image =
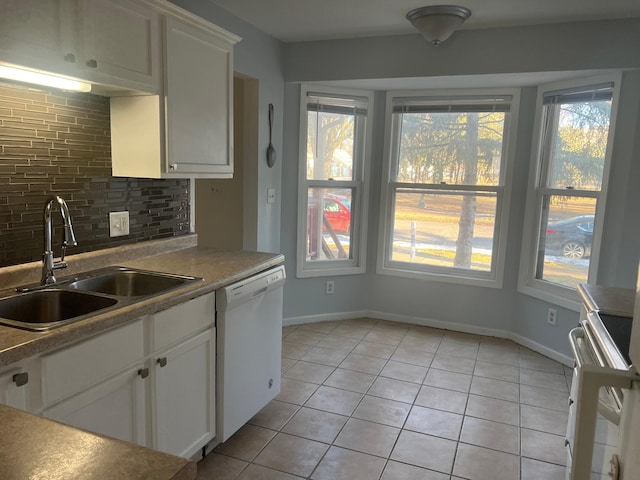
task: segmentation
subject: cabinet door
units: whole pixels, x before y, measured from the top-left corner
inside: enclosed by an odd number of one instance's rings
[[[232,45],[206,31],[171,18],[166,18],[166,56],[165,60],[166,76],[166,125],[168,170],[180,174],[216,174],[221,178],[231,178],[233,173],[232,130],[233,87],[232,76],[233,70]]]
[[[43,412],[43,416],[79,428],[141,445],[146,446],[146,405],[144,391],[145,380],[140,370],[142,366],[129,370],[109,380],[95,386],[86,391],[69,398]]]
[[[6,405],[23,410],[27,410],[27,397],[26,393],[27,389],[28,373],[19,368],[14,368],[0,375],[0,404]]]
[[[102,76],[118,79],[114,82],[107,79],[106,83],[154,93],[158,91],[159,67],[159,18],[157,13],[143,4],[126,0],[106,0],[102,1],[88,0],[80,0],[80,10],[82,19],[79,33],[82,61],[87,68],[95,70],[99,82]]]
[[[65,54],[72,54],[71,43],[73,39],[75,25],[71,23],[71,13],[72,5],[69,0],[3,0],[0,15],[0,61],[60,73],[70,73],[64,71]]]
[[[154,448],[164,452],[184,457],[190,457],[215,436],[215,352],[214,329],[210,329],[166,351],[155,358],[155,399],[156,405],[154,417],[155,433]]]

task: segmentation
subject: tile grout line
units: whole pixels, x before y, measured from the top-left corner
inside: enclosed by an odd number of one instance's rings
[[[443,343],[447,338],[447,330],[443,330],[439,337],[437,346],[434,347],[434,353],[427,350],[421,350],[432,357],[427,365],[396,360],[392,358],[401,347],[403,342],[407,337],[420,338],[420,336],[410,336],[411,328],[409,325],[404,331],[397,344],[393,345],[393,350],[387,358],[383,358],[384,362],[372,379],[367,388],[364,392],[354,392],[360,395],[358,402],[348,415],[344,415],[347,419],[335,436],[330,444],[319,441],[318,442],[329,446],[315,466],[308,479],[314,474],[332,447],[340,448],[365,455],[371,455],[377,458],[384,460],[384,464],[378,478],[384,475],[385,470],[391,460],[391,456],[397,445],[399,439],[403,431],[414,432],[413,430],[405,429],[414,407],[418,406],[416,402],[421,389],[425,386],[438,389],[449,390],[435,385],[429,385],[424,383],[431,369],[446,372],[467,375],[470,377],[469,386],[466,391],[466,398],[459,433],[458,431],[457,440],[450,440],[456,442],[456,448],[449,475],[452,479],[460,444],[467,444],[461,440],[466,418],[479,418],[485,421],[507,425],[511,425],[502,422],[475,417],[467,414],[470,399],[472,395],[501,400],[500,398],[490,397],[471,392],[474,378],[479,378],[510,383],[518,386],[517,396],[518,398],[517,402],[510,402],[518,404],[519,464],[521,476],[523,466],[522,459],[527,457],[522,456],[522,409],[523,405],[528,405],[522,403],[521,386],[529,386],[533,388],[539,388],[553,392],[558,391],[535,385],[527,385],[521,383],[521,374],[523,368],[546,373],[552,373],[547,370],[532,368],[531,363],[524,367],[521,361],[523,349],[519,347],[517,351],[518,359],[517,382],[495,378],[476,375],[477,366],[480,361],[496,365],[507,365],[480,359],[481,346],[484,344],[491,346],[490,342],[483,342],[485,336],[477,336],[478,340],[473,365],[472,373],[469,374],[452,369],[448,370],[432,366]],[[372,375],[340,366],[349,355],[354,354],[354,350],[361,342],[378,343],[382,345],[389,345],[382,342],[373,342],[364,339],[372,332],[377,331],[394,335],[394,328],[375,328],[379,325],[388,325],[379,321],[378,322],[367,325],[367,333],[360,338],[350,337],[345,337],[338,333],[334,333],[337,328],[342,325],[346,326],[344,322],[337,322],[330,330],[322,332],[316,332],[309,328],[312,333],[321,333],[324,337],[313,345],[309,345],[310,349],[304,353],[297,359],[289,359],[294,362],[280,373],[285,379],[284,374],[297,363],[301,361],[303,362],[330,367],[332,368],[331,372],[324,378],[320,384],[299,379],[291,378],[291,380],[314,384],[315,388],[311,394],[299,405],[294,403],[296,409],[284,422],[277,430],[270,430],[275,432],[274,436],[253,456],[251,461],[245,465],[238,475],[241,475],[246,469],[274,439],[279,433],[296,436],[305,439],[305,437],[283,432],[284,429],[300,411],[304,408],[331,413],[327,411],[312,407],[306,406],[307,402],[316,394],[320,387],[324,386],[350,392],[354,391],[339,386],[327,385],[325,383],[338,369],[342,369],[361,374]],[[411,403],[401,401],[399,402],[409,405],[409,409],[400,428],[393,425],[388,425],[379,421],[371,420],[359,419],[353,416],[364,400],[368,396],[393,401],[399,401],[385,397],[378,397],[377,395],[368,393],[379,378],[383,378],[412,384],[418,386],[418,392],[414,395]],[[366,453],[352,448],[335,445],[336,441],[345,428],[350,419],[354,419],[397,429],[398,433],[389,452],[385,457],[374,454]],[[350,348],[341,362],[336,365],[330,365],[302,360],[302,358],[315,348],[325,348],[332,351],[332,347],[321,347],[317,345],[332,334],[340,337],[352,339],[357,342]],[[426,369],[424,376],[421,383],[384,376],[382,373],[391,362],[395,362],[413,366],[422,367]],[[298,325],[296,327],[283,336],[283,342],[293,332],[301,330],[305,331],[308,329],[301,329]],[[534,405],[529,406],[558,413],[564,413],[564,412]],[[511,455],[513,454],[473,444],[469,445]],[[464,344],[466,342],[459,342],[460,338],[455,336],[450,337],[453,343],[460,343]],[[448,351],[444,353],[439,354],[457,358],[469,358],[453,355]],[[415,433],[430,436],[437,438],[446,438],[435,435],[431,435],[416,430]],[[567,383],[565,371],[563,369],[563,375]],[[446,410],[441,410],[435,407],[435,410],[446,412]],[[538,431],[542,433],[550,433],[543,430]],[[550,463],[537,459],[533,459],[541,462]],[[399,461],[407,465],[412,465],[412,464]],[[279,400],[283,403],[291,404],[288,402]],[[422,408],[434,408],[432,407],[427,407],[419,406]],[[353,328],[364,328],[359,326]],[[419,346],[415,349],[420,350]],[[377,357],[370,356],[373,358],[381,358]],[[435,470],[428,469],[430,472]]]

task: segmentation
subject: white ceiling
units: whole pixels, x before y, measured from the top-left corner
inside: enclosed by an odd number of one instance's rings
[[[449,3],[448,1],[400,0],[209,0],[259,29],[285,42],[289,42],[416,33],[405,17],[411,9],[432,4]],[[456,0],[456,4],[469,8],[473,13],[461,29],[467,29],[609,19],[640,17],[640,0]]]

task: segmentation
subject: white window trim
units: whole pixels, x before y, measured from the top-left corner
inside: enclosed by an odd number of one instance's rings
[[[507,242],[509,212],[515,162],[516,143],[518,127],[520,99],[520,89],[506,88],[494,88],[490,89],[476,89],[387,91],[384,148],[384,162],[382,176],[380,207],[381,216],[378,234],[378,245],[376,273],[384,275],[492,288],[502,288],[504,276]],[[509,119],[505,124],[505,133],[503,139],[503,168],[501,172],[504,182],[501,192],[498,196],[495,231],[493,267],[491,272],[476,272],[445,267],[429,266],[427,271],[404,268],[388,260],[388,255],[391,238],[390,227],[393,223],[393,210],[391,202],[392,189],[390,179],[393,162],[392,151],[395,143],[392,134],[392,108],[393,98],[397,96],[410,97],[441,97],[484,96],[487,95],[508,95],[512,96]]]
[[[302,84],[300,91],[300,122],[298,157],[298,200],[296,277],[301,278],[358,274],[366,273],[366,266],[368,215],[368,204],[372,142],[372,135],[374,119],[374,95],[373,91],[336,88],[316,85]],[[352,246],[353,258],[342,260],[331,260],[311,262],[306,261],[306,229],[308,201],[306,171],[307,131],[307,103],[306,98],[308,91],[330,95],[346,95],[366,97],[368,102],[367,109],[367,120],[365,130],[363,165],[354,168],[354,172],[358,171],[360,178],[355,178],[347,186],[358,187],[358,192],[354,202],[352,202],[351,217],[353,224]],[[329,181],[313,181],[314,186],[321,187],[336,187]]]
[[[577,290],[535,278],[535,264],[537,256],[538,237],[541,211],[538,207],[538,189],[543,166],[540,161],[541,151],[544,147],[542,138],[543,100],[545,92],[560,90],[609,82],[613,82],[613,96],[602,184],[596,209],[589,266],[588,283],[595,282],[599,265],[600,248],[603,230],[603,221],[606,210],[606,202],[613,148],[622,73],[608,74],[545,84],[538,87],[530,169],[526,205],[522,247],[518,283],[518,292],[578,312],[581,307],[581,301]]]

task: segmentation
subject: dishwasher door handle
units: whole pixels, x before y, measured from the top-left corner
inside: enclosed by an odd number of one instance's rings
[[[268,291],[268,287],[265,287],[252,293],[251,298],[254,298],[263,294],[267,292]]]

